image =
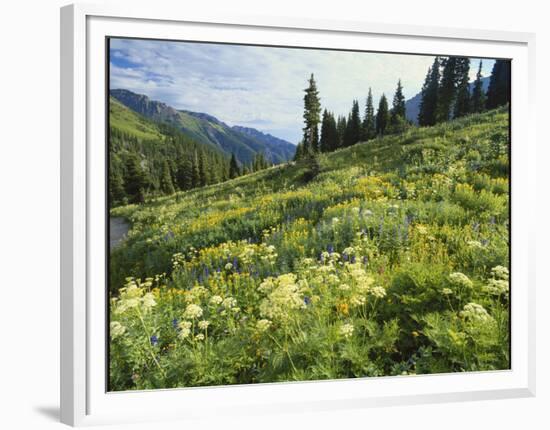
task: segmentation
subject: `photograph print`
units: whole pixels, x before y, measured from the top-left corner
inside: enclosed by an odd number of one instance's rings
[[[361,51],[120,38],[108,38],[107,212],[108,222],[108,391],[145,390],[175,388],[506,370],[510,369],[510,129],[511,61],[506,59],[388,53]]]

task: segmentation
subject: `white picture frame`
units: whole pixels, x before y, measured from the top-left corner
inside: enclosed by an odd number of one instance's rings
[[[318,410],[534,396],[535,392],[535,297],[534,248],[535,167],[536,163],[534,127],[534,34],[525,33],[377,24],[349,21],[321,21],[297,18],[189,15],[183,7],[118,9],[114,6],[70,5],[61,10],[61,421],[72,426],[189,418],[207,414],[258,414],[302,410]],[[105,171],[105,132],[106,36],[119,36],[334,48],[360,48],[375,51],[442,54],[508,58],[512,59],[512,268],[512,369],[506,371],[273,384],[107,393],[105,371],[106,320]]]

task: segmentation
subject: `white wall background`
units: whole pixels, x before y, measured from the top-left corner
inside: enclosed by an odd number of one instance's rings
[[[6,429],[50,429],[63,427],[58,423],[59,373],[59,76],[59,7],[67,2],[57,0],[3,1],[0,19],[0,329],[0,427]],[[549,68],[550,35],[544,1],[530,0],[510,2],[489,0],[458,0],[452,3],[439,0],[399,0],[368,2],[364,0],[313,1],[279,0],[269,1],[212,0],[188,2],[173,1],[181,7],[231,13],[361,20],[365,21],[525,31],[537,32],[538,120],[540,125],[538,161],[539,189],[539,211],[537,256],[538,348],[538,391],[536,399],[474,402],[311,414],[269,416],[258,419],[218,419],[206,416],[204,421],[193,423],[201,428],[282,428],[321,429],[347,428],[464,429],[541,429],[550,427],[549,327],[548,260],[548,200],[549,169],[547,165],[550,141],[541,133],[549,117],[547,76]],[[173,424],[120,426],[115,429],[182,428],[182,422]]]

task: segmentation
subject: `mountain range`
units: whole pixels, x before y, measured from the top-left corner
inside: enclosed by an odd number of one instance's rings
[[[237,126],[230,126],[209,114],[184,110],[178,110],[164,103],[152,100],[147,96],[123,89],[112,89],[109,94],[116,100],[133,111],[152,121],[171,125],[193,140],[229,155],[234,154],[238,161],[248,164],[252,162],[257,154],[263,154],[266,159],[275,164],[287,161],[294,156],[296,146],[291,143],[255,129]]]

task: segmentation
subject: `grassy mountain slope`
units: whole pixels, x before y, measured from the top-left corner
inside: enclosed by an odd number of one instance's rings
[[[110,115],[110,126],[130,135],[132,135],[139,139],[146,140],[163,140],[164,136],[157,126],[155,124],[131,110],[115,99],[111,97],[109,105]]]
[[[427,128],[416,128],[398,136],[387,136],[320,156],[321,173],[306,182],[308,165],[288,163],[223,183],[112,210],[111,215],[126,218],[133,224],[127,239],[111,255],[111,287],[114,298],[112,320],[126,330],[113,341],[112,383],[115,389],[146,388],[393,375],[509,368],[508,320],[509,212],[508,112],[505,108]],[[136,319],[128,306],[143,295],[143,320]],[[208,320],[208,329],[198,330],[194,318]],[[154,342],[144,335],[143,327],[155,334]]]
[[[274,163],[280,163],[289,160],[294,154],[295,146],[288,142],[279,139],[276,146],[259,135],[251,135],[230,127],[216,118],[207,114],[181,110],[179,111],[163,103],[151,100],[146,96],[134,93],[130,91],[121,89],[111,90],[111,96],[134,111],[154,121],[167,124],[175,127],[192,139],[200,143],[210,146],[214,149],[220,150],[227,155],[234,153],[238,160],[244,163],[250,163],[257,153],[263,153],[268,160]]]

